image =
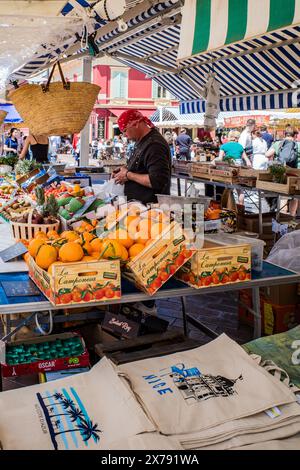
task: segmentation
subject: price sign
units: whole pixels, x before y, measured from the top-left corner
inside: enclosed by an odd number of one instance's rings
[[[24,254],[29,250],[27,248],[23,243],[19,242],[0,252],[0,257],[4,263],[5,262],[10,261]]]

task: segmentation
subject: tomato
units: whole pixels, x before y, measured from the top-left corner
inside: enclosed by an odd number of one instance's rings
[[[83,300],[81,296],[81,292],[78,290],[76,290],[72,292],[72,298],[73,302],[76,302],[77,303],[82,301]]]
[[[172,275],[176,272],[177,268],[177,266],[173,264],[169,266],[170,275]]]
[[[188,273],[184,273],[182,276],[182,280],[185,282],[189,282],[190,276]]]
[[[63,304],[67,304],[71,302],[72,300],[72,294],[70,293],[65,293],[60,296],[60,303]]]
[[[165,271],[163,271],[160,273],[160,277],[163,282],[164,282],[169,278],[169,274]]]
[[[197,283],[198,287],[202,287],[203,285],[203,279],[199,278],[201,279],[198,279]]]
[[[181,266],[185,261],[185,257],[181,254],[176,258],[175,262],[176,266]]]
[[[120,298],[121,296],[121,292],[119,291],[115,291],[115,297]]]
[[[234,282],[238,280],[238,272],[232,272],[230,275],[230,279],[233,283]]]
[[[159,276],[153,281],[152,286],[156,289],[160,288],[162,285],[162,280]]]
[[[251,280],[251,274],[249,273],[246,274],[246,279]]]
[[[106,288],[105,288],[104,292],[104,296],[107,298],[113,298],[114,296],[114,290],[113,292],[112,288],[108,287]]]
[[[204,278],[203,281],[203,285],[205,286],[209,286],[212,282],[212,276],[208,276]]]
[[[192,273],[190,274],[189,275],[189,282],[192,284],[196,284],[196,280],[194,274]]]
[[[90,302],[94,298],[92,293],[88,291],[89,292],[86,292],[83,298],[83,301],[88,302]]]
[[[100,300],[104,297],[104,290],[102,289],[98,289],[94,291],[94,295],[95,299]]]
[[[244,271],[240,271],[239,270],[238,275],[239,280],[244,281],[246,278],[246,273]]]
[[[220,280],[217,274],[215,272],[212,276],[212,280],[213,284],[219,284],[220,282]]]
[[[228,275],[224,275],[221,282],[224,284],[228,282],[229,282],[230,279]]]

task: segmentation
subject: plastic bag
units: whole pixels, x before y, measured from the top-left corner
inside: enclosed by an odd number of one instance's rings
[[[116,196],[124,196],[124,185],[118,184],[117,185],[114,179],[110,179],[110,180],[104,183],[101,187],[100,191],[98,192],[97,193],[97,197],[100,198],[104,199],[108,198],[112,198]]]
[[[271,251],[266,261],[280,266],[287,269],[298,272],[300,273],[300,230],[296,230],[283,236],[275,245]]]

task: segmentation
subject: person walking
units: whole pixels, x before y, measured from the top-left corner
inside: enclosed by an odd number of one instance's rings
[[[192,139],[191,138],[187,133],[186,129],[182,128],[176,140],[176,145],[178,148],[179,159],[184,159],[188,161],[192,160],[191,159],[190,148],[192,143]]]
[[[268,130],[267,126],[263,125],[260,130],[261,130],[261,137],[266,141],[267,145],[267,151],[270,148],[274,140],[273,136],[272,134],[268,132]]]
[[[247,156],[245,151],[242,145],[238,141],[241,134],[237,131],[230,131],[228,135],[228,142],[224,144],[220,147],[219,156],[214,159],[214,162],[221,161],[228,161],[232,160],[235,166],[241,166],[244,160],[247,166],[251,168],[251,161]]]
[[[268,163],[269,161],[266,155],[268,149],[267,144],[267,140],[263,139],[262,134],[260,130],[256,130],[253,134],[253,139],[252,143],[253,151],[253,156],[252,165],[255,170],[266,170],[268,167]]]
[[[252,138],[253,133],[255,130],[256,125],[256,121],[253,119],[248,119],[247,123],[245,128],[240,135],[239,140],[238,142],[241,144],[245,151],[248,158],[251,159],[253,155]]]

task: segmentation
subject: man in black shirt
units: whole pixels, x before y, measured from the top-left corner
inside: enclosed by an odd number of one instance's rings
[[[136,110],[128,110],[121,114],[118,120],[118,124],[121,131],[126,135],[128,139],[136,142],[134,150],[126,168],[121,168],[114,176],[116,183],[125,185],[124,193],[128,200],[135,199],[140,201],[145,204],[153,202],[157,202],[156,194],[170,194],[171,178],[171,158],[169,145],[154,126],[149,119]]]

